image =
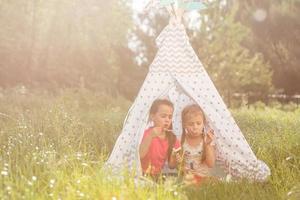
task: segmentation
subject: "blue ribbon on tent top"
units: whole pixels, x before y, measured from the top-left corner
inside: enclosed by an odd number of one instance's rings
[[[187,11],[196,10],[202,10],[207,8],[206,3],[205,4],[204,0],[160,0],[160,5],[163,6],[167,6],[173,4],[177,2],[178,3],[178,7],[183,9]]]
[[[202,10],[207,8],[206,3],[202,0],[182,0],[178,2],[178,7],[183,8],[183,9],[188,11],[195,10]]]

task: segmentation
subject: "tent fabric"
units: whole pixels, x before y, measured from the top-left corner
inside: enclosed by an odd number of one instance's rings
[[[149,125],[149,112],[152,102],[157,99],[168,99],[174,104],[173,123],[173,132],[180,138],[182,130],[181,121],[181,112],[184,107],[191,104],[198,104],[204,111],[210,127],[215,130],[216,142],[216,156],[217,162],[224,172],[238,178],[245,178],[260,181],[264,181],[270,174],[270,168],[262,161],[257,159],[255,155],[222,99],[216,88],[196,54],[191,46],[183,24],[179,23],[171,23],[165,27],[156,40],[158,51],[151,65],[143,84],[124,121],[123,128],[116,142],[113,150],[106,164],[115,171],[119,171],[125,168],[134,170],[141,175],[141,170],[139,154],[139,147],[144,131]]]

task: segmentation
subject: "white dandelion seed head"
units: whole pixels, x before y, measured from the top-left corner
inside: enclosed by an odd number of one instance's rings
[[[37,180],[37,177],[36,176],[32,176],[32,180],[35,181]]]
[[[290,156],[286,158],[287,161],[292,159],[292,156]]]
[[[3,171],[5,170],[1,171],[1,175],[4,176],[8,176],[8,171]]]
[[[80,191],[79,196],[84,197],[84,193],[81,192]]]
[[[226,178],[226,182],[230,182],[232,177],[231,174],[227,174]]]

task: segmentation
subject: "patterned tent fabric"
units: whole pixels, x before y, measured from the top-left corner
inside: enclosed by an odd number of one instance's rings
[[[157,54],[149,68],[149,71],[135,101],[131,107],[124,122],[122,131],[106,164],[106,166],[117,172],[125,168],[135,170],[139,175],[141,172],[140,159],[138,150],[144,131],[149,125],[148,119],[150,106],[155,99],[162,98],[166,98],[173,102],[175,110],[173,116],[173,126],[174,132],[180,139],[181,131],[181,111],[187,105],[195,103],[201,106],[205,113],[209,124],[215,131],[216,139],[216,151],[217,163],[226,173],[238,178],[246,178],[251,180],[262,181],[266,180],[270,174],[270,170],[265,163],[257,159],[239,128],[200,61],[191,46],[183,24],[177,23],[169,23],[156,39],[158,50]]]

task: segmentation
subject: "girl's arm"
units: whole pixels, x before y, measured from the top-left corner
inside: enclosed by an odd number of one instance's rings
[[[213,167],[215,163],[215,154],[214,143],[213,145],[214,141],[214,135],[212,130],[211,129],[208,133],[207,137],[204,143],[205,153],[205,161],[204,161],[208,167]]]
[[[182,159],[182,157],[180,153],[181,150],[180,143],[177,139],[175,146],[172,150],[171,156],[170,157],[170,161],[169,159],[168,164],[169,168],[173,169],[174,168],[176,167],[178,163],[181,163]]]
[[[148,135],[143,139],[141,144],[140,145],[139,150],[140,158],[144,158],[148,152],[149,150],[149,148],[151,144],[152,139],[158,135],[158,132],[161,128],[160,128],[157,127],[152,129],[150,134]],[[157,130],[158,128],[159,130]]]
[[[214,166],[215,162],[215,151],[214,146],[213,146],[210,144],[205,144],[205,147],[204,145],[206,156],[205,154],[205,159],[204,163],[205,162],[207,166],[212,168]]]

